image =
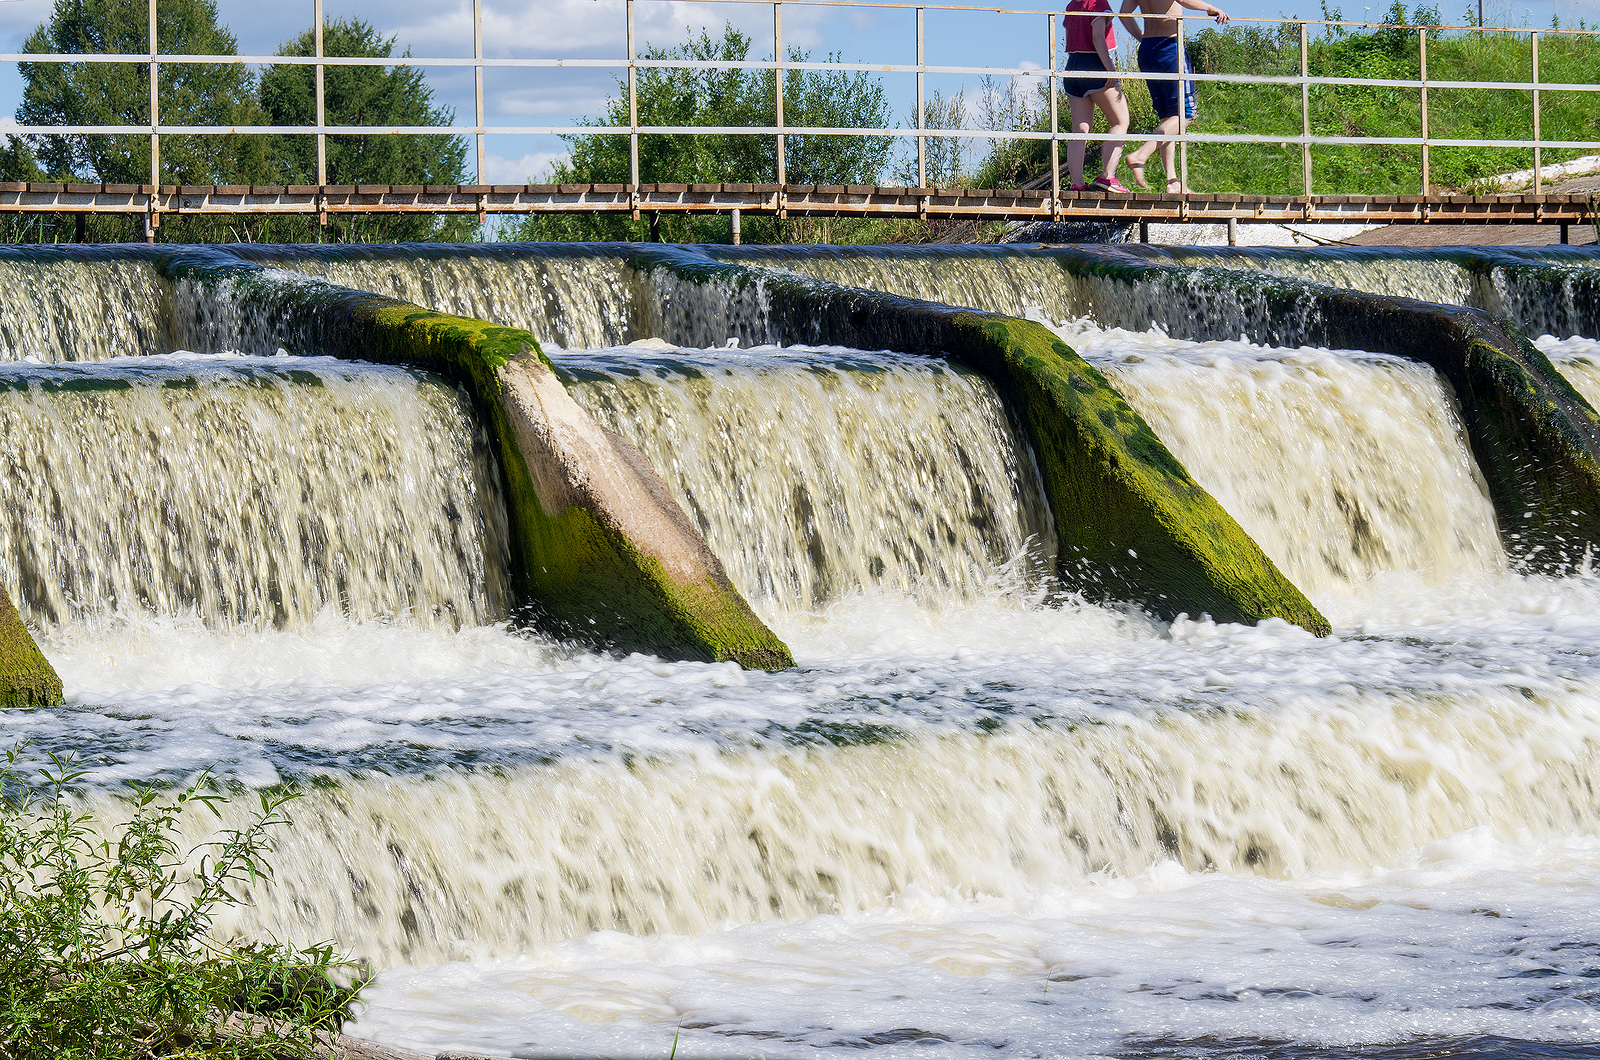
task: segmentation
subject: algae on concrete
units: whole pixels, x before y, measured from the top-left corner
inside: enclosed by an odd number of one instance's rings
[[[534,337],[524,330],[428,310],[393,299],[316,282],[280,281],[251,266],[213,254],[176,254],[167,267],[173,278],[202,284],[227,284],[239,320],[266,321],[266,330],[252,340],[346,358],[415,367],[436,373],[461,386],[493,438],[505,483],[512,542],[512,580],[524,614],[551,631],[581,642],[687,660],[734,661],[749,668],[778,669],[794,665],[791,653],[748,607],[703,539],[642,455],[623,438],[598,426],[570,397]]]
[[[64,696],[63,683],[30,634],[7,593],[0,591],[0,707],[23,707],[48,706],[62,703]]]
[[[1049,330],[1031,321],[836,285],[792,274],[720,263],[674,248],[640,247],[633,264],[642,273],[665,269],[684,283],[721,285],[723,299],[745,299],[765,307],[768,342],[832,344],[952,357],[988,377],[1021,421],[1038,459],[1059,542],[1058,570],[1066,584],[1096,598],[1132,601],[1163,617],[1208,615],[1219,621],[1251,623],[1278,617],[1325,636],[1331,625],[1223,508],[1194,479],[1108,381]]]
[[[1095,596],[1138,601],[1163,616],[1208,614],[1218,621],[1253,623],[1276,616],[1324,636],[1332,630],[1328,621],[1209,493],[1199,486],[1161,440],[1103,376],[1049,330],[1035,322],[975,313],[956,314],[951,354],[989,374],[1011,398],[1032,437],[1056,520],[1060,563],[1070,583]]]
[[[465,386],[498,442],[517,561],[514,575],[546,624],[568,635],[627,650],[702,661],[732,660],[747,668],[778,669],[794,665],[787,647],[756,617],[657,475],[631,443],[595,424],[570,398],[534,338],[528,332],[390,303],[370,305],[368,343],[354,348],[361,358],[425,367]]]
[[[1522,568],[1557,575],[1582,567],[1600,545],[1600,416],[1510,320],[1495,318],[1481,309],[1350,290],[1297,279],[1215,268],[1193,271],[1148,262],[1148,251],[1049,250],[1071,274],[1130,289],[1142,284],[1170,290],[1179,276],[1189,297],[1234,303],[1236,314],[1194,312],[1138,300],[1145,323],[1152,318],[1176,338],[1200,340],[1235,337],[1242,328],[1252,341],[1279,346],[1319,346],[1387,354],[1426,364],[1438,372],[1455,396],[1469,447],[1487,486],[1506,553]],[[1143,326],[1139,319],[1102,319],[1106,325]],[[1450,251],[1450,255],[1473,264],[1468,251]],[[1109,310],[1118,300],[1106,297],[1101,304]]]

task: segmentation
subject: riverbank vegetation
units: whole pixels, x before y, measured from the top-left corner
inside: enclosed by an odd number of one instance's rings
[[[1197,84],[1198,114],[1189,127],[1196,133],[1255,135],[1270,138],[1262,144],[1192,143],[1188,150],[1190,185],[1198,191],[1277,195],[1303,194],[1302,147],[1289,139],[1302,133],[1301,91],[1298,85],[1257,85],[1200,80]],[[1390,80],[1420,80],[1419,29],[1440,24],[1439,9],[1420,5],[1408,12],[1397,0],[1383,18],[1387,28],[1347,32],[1332,28],[1308,41],[1307,66],[1312,76]],[[1308,96],[1312,135],[1386,138],[1419,137],[1421,130],[1421,90],[1359,85],[1313,85]],[[1311,150],[1314,194],[1421,194],[1421,150],[1416,145],[1316,145]],[[1533,126],[1532,93],[1526,90],[1429,87],[1429,138],[1531,140]],[[1187,46],[1196,73],[1298,76],[1301,42],[1297,24],[1265,27],[1238,25],[1198,32]],[[1531,48],[1528,32],[1482,34],[1432,30],[1426,43],[1429,81],[1496,81],[1532,84]],[[1486,193],[1496,189],[1487,178],[1533,167],[1531,148],[1430,147],[1430,171],[1433,188]],[[1541,83],[1592,84],[1600,80],[1600,37],[1542,33],[1539,50]],[[1543,90],[1541,94],[1540,134],[1544,140],[1600,141],[1600,111],[1591,92]],[[1000,142],[973,168],[972,186],[1015,187],[1049,171],[1047,142]],[[1127,78],[1132,143],[1158,125],[1144,82]],[[1049,130],[1047,96],[1011,105],[1015,129]],[[1545,148],[1541,160],[1548,165],[1595,150]],[[1157,188],[1161,177],[1159,159],[1153,159],[1147,176]]]
[[[1303,192],[1300,85],[1201,81],[1194,132],[1265,137],[1252,144],[1191,143],[1187,150],[1190,186],[1199,191],[1298,196]],[[1427,48],[1430,138],[1526,140],[1533,131],[1531,91],[1441,87],[1439,81],[1533,82],[1529,32],[1474,33],[1430,29]],[[162,118],[179,124],[301,125],[315,119],[310,66],[278,64],[257,75],[230,65],[177,67],[163,79]],[[637,72],[638,120],[643,125],[729,128],[774,126],[773,70],[645,67]],[[320,228],[309,218],[174,216],[162,223],[162,241],[311,241],[472,240],[494,233],[466,216],[345,215]],[[19,123],[147,123],[148,87],[135,64],[24,64]],[[202,137],[174,135],[163,139],[164,179],[193,184],[303,184],[315,182],[314,136]],[[1315,76],[1388,80],[1420,78],[1419,29],[1439,26],[1439,7],[1396,2],[1373,28],[1314,27],[1306,59]],[[715,133],[702,136],[641,135],[638,172],[643,183],[771,183],[778,173],[774,136]],[[328,136],[328,180],[337,184],[456,184],[464,180],[466,142],[458,136]],[[0,151],[0,179],[143,183],[149,170],[147,137],[9,136]],[[331,67],[326,71],[328,124],[442,125],[454,120],[450,108],[436,105],[424,76],[400,58],[393,66]],[[792,134],[785,138],[788,183],[833,185],[915,184],[919,178],[913,138]],[[785,78],[785,125],[796,128],[916,126],[916,113],[891,114],[881,75],[867,71],[789,70]],[[1049,142],[927,138],[926,177],[931,185],[1004,188],[1049,184]],[[1034,77],[991,80],[927,100],[922,121],[926,128],[1049,132],[1047,81]],[[1317,85],[1309,91],[1313,135],[1385,138],[1420,136],[1421,90],[1371,85]],[[728,216],[551,215],[510,220],[497,233],[506,239],[731,241]],[[893,243],[946,238],[994,238],[1005,226],[852,218],[750,218],[743,223],[745,242]],[[1402,144],[1314,145],[1311,190],[1323,194],[1415,194],[1421,191],[1421,148]],[[28,38],[24,51],[140,51],[144,46],[146,10],[127,0],[57,0],[53,14]],[[1188,44],[1198,74],[1299,75],[1299,26],[1246,24],[1200,30]],[[629,183],[632,174],[627,127],[627,83],[619,79],[602,113],[579,121],[595,131],[568,137],[569,151],[543,178],[556,183]],[[1494,175],[1532,167],[1532,149],[1431,146],[1433,188],[1489,192]],[[235,38],[216,22],[215,0],[174,0],[161,6],[161,39],[168,50],[233,54]],[[1600,82],[1600,36],[1542,33],[1538,74],[1541,84]],[[1543,89],[1539,103],[1542,139],[1600,142],[1600,110],[1592,93]],[[645,59],[721,63],[756,59],[751,38],[729,24],[674,46],[644,45]],[[326,54],[389,58],[395,42],[366,22],[335,20],[325,34]],[[13,216],[0,223],[0,239],[19,242],[70,241],[73,217]],[[1124,79],[1132,116],[1130,146],[1158,125],[1143,81]],[[142,239],[136,217],[89,216],[89,241]],[[284,56],[308,56],[314,47],[308,31],[279,48]],[[1546,148],[1542,160],[1550,165],[1593,149]],[[1157,188],[1163,175],[1154,159],[1146,173]],[[812,55],[790,48],[789,61],[807,63]],[[1097,165],[1098,145],[1091,143],[1088,167]]]
[[[240,64],[171,64],[161,70],[159,114],[166,124],[208,126],[315,125],[314,69],[302,64],[272,64],[257,74]],[[327,125],[448,126],[455,120],[451,107],[438,105],[422,71],[393,56],[395,40],[358,18],[332,18],[324,26],[325,55],[399,60],[386,65],[330,66],[325,71],[325,113]],[[19,125],[149,125],[151,112],[148,67],[132,63],[17,63],[24,90],[15,117]],[[194,185],[289,185],[317,183],[314,134],[206,136],[171,134],[161,137],[161,182]],[[311,218],[178,215],[164,218],[160,238],[167,242],[465,240],[477,235],[477,220],[450,215],[337,215],[322,230]],[[149,136],[94,134],[8,135],[0,149],[0,180],[140,184],[151,182]],[[331,184],[459,184],[465,180],[466,140],[460,136],[376,133],[327,136],[327,179]],[[51,15],[24,40],[23,53],[148,52],[148,7],[133,0],[56,0]],[[157,35],[163,51],[174,54],[236,55],[238,41],[218,20],[215,0],[161,0]],[[68,241],[74,238],[75,217],[9,216],[0,237],[11,243]],[[142,217],[91,213],[85,220],[89,242],[143,241]],[[313,32],[308,29],[280,46],[277,55],[300,58],[314,54]]]
[[[71,763],[53,758],[43,767],[24,768],[21,749],[14,749],[0,763],[0,1056],[12,1060],[142,1060],[168,1057],[273,1060],[309,1056],[338,1029],[360,984],[338,979],[346,969],[330,946],[296,949],[280,945],[221,941],[211,935],[218,912],[243,902],[243,888],[267,878],[274,833],[287,822],[288,793],[258,793],[259,807],[244,828],[219,830],[213,842],[193,851],[180,851],[176,838],[179,815],[220,811],[205,777],[170,798],[150,788],[134,788],[127,823],[109,829],[71,796],[84,777]]]

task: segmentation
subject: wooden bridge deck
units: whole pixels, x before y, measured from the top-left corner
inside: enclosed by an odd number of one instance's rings
[[[150,215],[157,225],[163,214],[276,214],[303,215],[409,213],[521,214],[530,213],[727,214],[987,220],[1097,220],[1101,221],[1419,224],[1582,224],[1600,218],[1600,200],[1593,195],[1531,194],[1400,196],[1191,194],[1063,192],[1055,201],[1048,190],[735,184],[575,185],[343,186],[179,186],[0,183],[0,213],[109,213]]]

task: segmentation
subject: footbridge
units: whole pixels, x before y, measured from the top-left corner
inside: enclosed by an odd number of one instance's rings
[[[1564,227],[1592,222],[1600,213],[1595,196],[1530,193],[1489,194],[1252,196],[1243,194],[1074,192],[1066,189],[1000,189],[752,184],[378,185],[262,186],[98,185],[52,183],[0,183],[0,212],[117,213],[159,217],[188,214],[265,214],[314,215],[325,222],[330,215],[411,213],[488,215],[538,213],[714,214],[997,221],[1080,220],[1120,222],[1415,223],[1422,224],[1550,224]]]
[[[322,4],[315,5],[315,55],[170,55],[161,50],[155,0],[149,0],[148,53],[0,53],[0,63],[133,65],[149,83],[148,125],[11,125],[6,132],[37,143],[49,137],[149,138],[148,184],[0,183],[0,214],[142,214],[147,238],[154,241],[163,217],[188,214],[279,215],[428,214],[626,213],[635,218],[685,214],[730,214],[736,241],[741,216],[919,218],[924,220],[1424,224],[1540,224],[1561,226],[1600,222],[1597,196],[1550,193],[1559,158],[1600,154],[1600,140],[1555,139],[1546,135],[1544,117],[1556,100],[1600,100],[1600,83],[1546,80],[1553,50],[1590,45],[1600,30],[1499,26],[1452,26],[1293,19],[1239,19],[1276,44],[1275,72],[1146,72],[1119,58],[1117,75],[1127,90],[1138,91],[1137,82],[1182,80],[1271,90],[1283,105],[1263,130],[1211,131],[1180,118],[1175,132],[1133,137],[1174,143],[1176,162],[1165,187],[1189,188],[1189,152],[1219,145],[1255,145],[1298,154],[1298,175],[1276,177],[1269,194],[1073,192],[1064,172],[1062,145],[1105,140],[1104,132],[1074,132],[1064,111],[1063,20],[1082,13],[879,0],[719,0],[716,8],[770,8],[771,40],[754,42],[768,59],[687,60],[639,46],[635,24],[639,7],[669,0],[626,0],[615,8],[615,34],[626,48],[616,57],[490,56],[484,50],[481,2],[461,6],[459,18],[472,20],[473,56],[402,57],[407,66],[472,69],[476,99],[471,124],[400,127],[334,125],[327,120],[323,78],[328,67],[397,65],[395,59],[324,55]],[[203,126],[164,121],[160,107],[163,80],[186,65],[313,66],[316,122],[308,125]],[[171,136],[298,135],[316,139],[316,184],[288,186],[194,186],[163,182],[162,137]],[[466,136],[476,141],[476,183],[460,185],[339,185],[328,180],[327,138],[375,135]],[[490,123],[484,100],[485,72],[542,71],[541,77],[596,69],[614,72],[626,106],[626,124],[515,125]],[[676,70],[770,72],[770,124],[727,127],[651,125],[640,116],[640,82]],[[485,169],[490,136],[616,137],[627,141],[627,169],[614,184],[490,184]],[[799,126],[784,119],[798,75],[848,76],[862,73],[891,77],[906,96],[914,82],[914,124],[877,128]],[[813,61],[785,46],[784,9],[847,8],[903,23],[914,63]],[[642,139],[701,136],[764,138],[772,144],[770,183],[671,184],[640,162]],[[888,137],[905,145],[904,186],[820,186],[795,182],[788,163],[794,140],[842,137]],[[1036,49],[1038,61],[1012,66],[937,63],[927,55],[925,24],[937,17],[1006,19],[1022,54]],[[975,79],[985,86],[1020,80],[1038,90],[1037,112],[1011,126],[945,128],[927,90]],[[1045,173],[1023,188],[955,187],[952,145],[1042,140],[1048,149]],[[1414,161],[1414,194],[1353,195],[1318,170],[1318,150],[1354,148],[1405,153]],[[1314,43],[1360,33],[1382,34],[1414,77],[1348,77],[1313,70]],[[1467,195],[1436,182],[1432,152],[1461,148],[1513,150],[1533,165],[1515,180],[1490,179]],[[1518,80],[1452,80],[1429,62],[1429,45],[1463,37],[1518,51]],[[1330,133],[1317,105],[1343,91],[1376,89],[1390,99],[1407,135],[1367,136],[1357,127]],[[1463,90],[1500,111],[1517,111],[1516,136],[1465,138],[1449,135],[1455,113],[1440,102]],[[1175,20],[1180,51],[1197,18],[1191,13]]]

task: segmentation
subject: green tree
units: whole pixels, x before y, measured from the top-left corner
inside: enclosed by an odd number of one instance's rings
[[[463,137],[446,135],[375,133],[327,136],[327,176],[329,184],[462,184],[467,147]],[[326,66],[324,80],[325,121],[330,125],[415,126],[450,125],[455,117],[450,107],[435,105],[424,72],[403,62],[392,66]],[[261,77],[260,102],[271,125],[314,125],[316,121],[314,67],[279,63],[268,68]],[[334,219],[331,235],[336,239],[373,238],[401,240],[470,238],[476,222],[460,217],[439,218],[426,215],[386,215],[378,220]],[[317,184],[316,142],[312,135],[272,136],[269,147],[271,184]],[[324,32],[325,56],[390,58],[396,38],[386,38],[368,22],[355,18],[326,22]],[[303,231],[309,222],[279,218],[262,227],[274,239],[314,238]],[[314,56],[314,32],[309,29],[279,49],[280,56]]]
[[[645,68],[638,72],[638,107],[640,124],[666,126],[770,126],[775,124],[774,75],[772,70]],[[776,140],[769,136],[714,134],[693,136],[647,135],[639,137],[641,183],[770,183],[776,179]],[[887,127],[891,116],[880,79],[864,72],[790,70],[784,78],[785,124],[800,127]],[[791,184],[874,184],[890,157],[891,137],[837,137],[796,134],[785,137],[786,178]],[[628,136],[598,132],[569,137],[571,160],[554,168],[557,183],[627,183],[632,179]],[[519,239],[635,239],[645,237],[646,225],[626,218],[530,215],[514,231]],[[718,39],[704,29],[684,45],[670,47],[647,45],[641,55],[645,59],[738,62],[748,59],[751,39],[728,23]],[[682,217],[664,222],[666,238],[726,240],[727,219]],[[786,240],[815,226],[754,217],[746,228],[752,240]],[[628,124],[626,81],[618,78],[616,94],[608,100],[605,115],[582,122],[597,129]],[[789,61],[810,62],[810,54],[791,48]]]
[[[137,125],[150,123],[148,63],[20,63],[25,92],[15,117],[20,125]],[[23,135],[26,153],[13,146],[0,161],[10,179],[46,178],[111,183],[150,183],[150,149],[147,135]],[[25,53],[148,54],[148,6],[136,0],[57,0],[49,20],[35,29],[22,46]],[[247,125],[261,122],[252,73],[237,64],[170,64],[159,71],[160,118],[164,124]],[[164,136],[161,141],[161,183],[248,183],[262,172],[265,149],[260,137],[230,136]],[[217,23],[214,0],[159,0],[157,15],[158,48],[168,54],[237,54],[235,37]]]

